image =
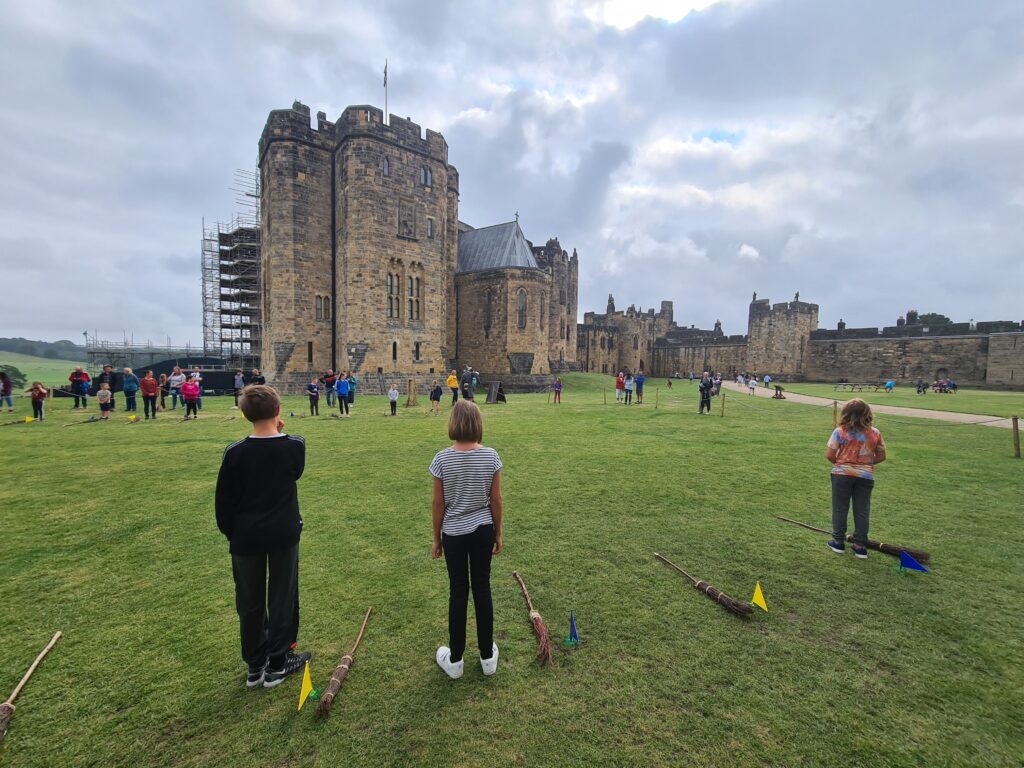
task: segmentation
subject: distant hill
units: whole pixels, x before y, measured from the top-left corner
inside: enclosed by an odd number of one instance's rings
[[[30,340],[23,338],[6,338],[0,337],[0,351],[15,352],[15,353],[54,360],[86,360],[85,347],[68,340],[63,340],[52,342]]]
[[[85,355],[84,350],[75,358],[69,360],[45,358],[34,356],[28,356],[17,353],[0,350],[0,366],[11,365],[18,369],[25,377],[27,382],[38,380],[49,386],[58,385],[63,385],[73,368],[78,365],[85,366]]]

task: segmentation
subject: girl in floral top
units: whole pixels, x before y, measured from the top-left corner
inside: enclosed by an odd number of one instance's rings
[[[854,524],[852,551],[859,559],[867,559],[866,545],[869,525],[870,499],[874,484],[874,466],[886,460],[885,444],[879,431],[872,426],[873,417],[870,408],[863,400],[854,399],[844,405],[839,426],[833,432],[827,444],[826,458],[833,464],[831,472],[832,494],[832,524],[833,536],[827,546],[834,552],[843,554],[845,547],[848,513],[852,501]]]

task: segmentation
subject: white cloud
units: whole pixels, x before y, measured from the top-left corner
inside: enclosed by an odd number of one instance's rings
[[[758,261],[761,256],[760,252],[755,247],[743,242],[737,251],[737,255],[739,258],[751,261]]]

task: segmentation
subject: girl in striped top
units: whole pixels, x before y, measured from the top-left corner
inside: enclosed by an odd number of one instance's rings
[[[433,534],[432,557],[436,559],[444,555],[450,582],[449,613],[449,645],[439,647],[436,656],[437,663],[453,680],[463,675],[468,599],[471,583],[476,619],[481,666],[485,675],[493,675],[497,670],[498,649],[493,640],[493,609],[489,579],[492,555],[498,555],[502,548],[502,500],[500,488],[501,461],[496,451],[481,445],[483,433],[481,412],[472,400],[461,400],[452,407],[448,431],[454,445],[439,452],[428,467],[433,479]]]

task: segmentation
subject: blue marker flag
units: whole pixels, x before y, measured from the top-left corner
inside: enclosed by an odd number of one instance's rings
[[[570,616],[570,620],[569,641],[576,644],[580,643],[577,626],[574,613],[571,609]]]
[[[918,571],[928,573],[928,569],[918,562],[910,555],[905,551],[900,551],[900,561],[899,566],[901,570],[905,569]]]

